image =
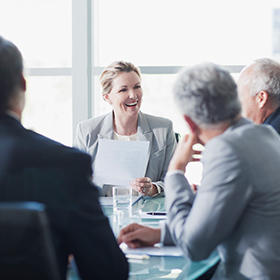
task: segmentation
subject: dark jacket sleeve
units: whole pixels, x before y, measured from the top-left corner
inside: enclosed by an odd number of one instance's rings
[[[79,152],[74,157],[73,165],[71,162],[73,159],[70,155],[68,161],[63,168],[59,168],[52,181],[51,192],[50,199],[46,198],[46,193],[44,199],[50,200],[52,196],[52,204],[49,202],[48,213],[52,222],[56,244],[57,254],[73,254],[77,265],[78,270],[82,279],[128,279],[128,263],[123,253],[118,245],[109,223],[108,219],[103,213],[98,199],[99,193],[96,187],[92,184],[91,175],[91,160],[89,155]],[[65,260],[65,256],[59,256],[59,260]],[[60,264],[61,268],[67,264]]]

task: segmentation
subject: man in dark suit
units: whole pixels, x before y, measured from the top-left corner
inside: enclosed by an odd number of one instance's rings
[[[254,61],[254,62],[243,69],[238,80],[238,92],[242,105],[242,109],[244,116],[249,118],[257,124],[268,124],[274,127],[276,131],[280,134],[280,63],[268,58],[262,58]]]
[[[119,248],[111,229],[108,220],[103,213],[98,200],[98,190],[91,182],[91,159],[89,155],[51,140],[32,131],[25,129],[20,123],[22,112],[24,108],[26,84],[22,73],[23,65],[21,53],[14,44],[0,37],[0,201],[37,201],[45,204],[49,220],[62,280],[66,278],[68,256],[73,253],[82,279],[128,279],[128,265],[125,257]]]

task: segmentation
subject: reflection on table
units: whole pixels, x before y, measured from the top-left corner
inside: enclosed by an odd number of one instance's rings
[[[197,262],[193,262],[187,259],[182,256],[178,257],[170,256],[150,256],[150,258],[141,260],[135,259],[128,259],[130,269],[129,280],[156,279],[189,279],[187,280],[195,279],[203,274],[213,266],[218,263],[219,259],[217,251],[214,251],[207,260]],[[159,198],[142,198],[134,205],[132,211],[133,213],[131,222],[137,222],[152,227],[159,227],[160,217],[158,220],[153,217],[153,219],[141,219],[141,212],[160,212],[165,211],[164,196]],[[110,224],[116,236],[118,234],[119,228],[116,222],[116,216],[114,218],[113,207],[108,205],[102,207],[105,215],[109,218]],[[68,280],[75,280],[79,279],[73,269],[69,271]]]

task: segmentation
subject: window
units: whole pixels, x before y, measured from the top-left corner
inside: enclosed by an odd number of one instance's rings
[[[72,80],[71,76],[72,56],[72,24],[71,11],[72,3],[68,0],[42,0],[38,1],[34,0],[18,0],[8,1],[1,1],[0,18],[0,34],[17,45],[23,55],[25,68],[25,74],[27,82],[26,103],[22,121],[24,126],[32,129],[44,135],[68,145],[72,145]]]
[[[252,0],[245,1],[239,0],[232,2],[221,0],[197,0],[193,1],[145,0],[140,1],[122,0],[117,1],[107,0],[94,0],[93,5],[93,60],[93,66],[96,74],[100,74],[103,67],[116,60],[125,60],[130,61],[141,67],[143,76],[144,99],[142,105],[142,111],[151,114],[168,117],[173,121],[175,131],[185,135],[187,129],[184,121],[173,103],[172,94],[172,86],[176,77],[176,73],[181,66],[191,65],[204,61],[212,61],[221,65],[227,66],[236,79],[241,69],[255,59],[261,57],[273,57],[272,45],[276,32],[273,33],[273,13],[275,18],[279,14],[275,12],[280,6],[279,1],[272,0],[256,2]],[[99,115],[107,112],[111,109],[102,99],[97,75],[94,80],[94,94],[95,106],[92,115]]]
[[[274,11],[280,7],[279,1],[273,0],[261,0],[256,4],[256,0],[238,0],[234,1],[214,0],[194,0],[190,1],[178,0],[174,1],[166,0],[121,0],[117,1],[109,0],[95,0],[90,2],[91,17],[89,30],[90,38],[90,60],[93,78],[89,85],[92,89],[91,99],[93,105],[89,110],[92,117],[108,112],[111,108],[102,100],[98,76],[106,65],[116,60],[127,60],[141,67],[143,81],[144,97],[142,105],[142,111],[151,114],[167,117],[173,121],[175,131],[183,135],[187,133],[186,123],[174,105],[172,95],[172,88],[178,70],[182,66],[189,66],[204,61],[211,61],[227,67],[236,80],[241,69],[255,59],[262,57],[268,57],[277,58],[272,51],[272,44],[279,32],[273,30],[273,13],[278,17]],[[199,183],[201,175],[201,164],[187,170],[188,177],[192,183]]]
[[[255,0],[238,0],[234,1],[214,0],[172,0],[117,0],[40,0],[5,0],[1,2],[0,17],[0,34],[15,43],[22,52],[25,61],[27,84],[27,105],[23,117],[23,124],[27,127],[70,146],[79,121],[108,112],[111,108],[102,99],[98,77],[104,67],[113,61],[121,59],[133,62],[141,68],[143,81],[144,95],[142,110],[147,113],[167,117],[173,121],[175,131],[185,135],[187,128],[172,99],[172,87],[178,70],[181,66],[192,65],[204,60],[227,66],[236,78],[243,66],[260,57],[271,57],[279,60],[278,44],[279,40],[279,14],[280,4],[278,0],[261,0],[256,4]]]

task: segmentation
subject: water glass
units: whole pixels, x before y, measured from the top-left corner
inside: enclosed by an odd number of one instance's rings
[[[132,210],[132,187],[130,186],[114,186],[113,189],[113,205],[114,219],[116,224],[117,230],[117,231],[130,223],[130,218]]]
[[[119,210],[130,209],[131,211],[132,203],[132,187],[130,186],[114,186],[113,189],[113,208],[114,212]]]

